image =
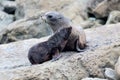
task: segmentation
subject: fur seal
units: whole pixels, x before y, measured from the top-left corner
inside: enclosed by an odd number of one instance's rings
[[[71,33],[72,29],[72,27],[65,27],[67,28],[62,28],[56,31],[47,41],[39,43],[30,48],[29,52],[28,53],[28,58],[32,65],[33,64],[40,64],[44,62],[52,59],[53,61],[59,59],[60,57],[59,51],[60,53],[64,48]]]
[[[72,27],[72,31],[67,43],[64,49],[64,51],[79,51],[77,52],[81,51],[85,51],[82,49],[85,49],[86,45],[86,36],[84,30],[83,31],[82,27],[73,26],[71,21],[69,20],[71,19],[66,18],[66,17],[59,13],[54,11],[49,11],[51,12],[47,12],[41,16],[44,21],[48,24],[49,24],[51,28],[52,28],[54,32],[56,31],[61,27],[67,27],[71,26]]]

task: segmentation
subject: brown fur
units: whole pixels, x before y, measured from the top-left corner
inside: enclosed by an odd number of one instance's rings
[[[64,28],[60,29],[55,33],[54,34],[54,35],[50,37],[47,41],[37,44],[31,48],[30,49],[28,54],[28,58],[32,65],[33,64],[39,64],[49,60],[53,58],[58,58],[56,57],[60,54],[58,53],[61,52],[64,48],[66,44],[70,34],[71,34],[72,27],[68,27],[70,28]]]
[[[72,32],[64,49],[64,51],[83,51],[82,48],[83,50],[86,46],[86,36],[84,31],[81,27],[77,27],[72,25],[70,20],[69,19],[65,17],[61,14],[57,12],[51,12],[53,11],[49,12],[48,12],[43,15],[42,18],[46,23],[48,23],[55,33],[55,31],[56,31],[61,27],[67,27],[71,26],[72,28]]]

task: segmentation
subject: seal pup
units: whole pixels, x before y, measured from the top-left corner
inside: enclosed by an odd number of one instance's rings
[[[28,53],[28,58],[32,65],[33,64],[40,64],[44,62],[52,59],[52,61],[54,61],[60,58],[60,56],[61,56],[59,52],[61,52],[64,48],[71,33],[72,29],[72,27],[65,27],[67,28],[62,28],[57,30],[47,41],[39,43],[30,48],[29,52]]]
[[[72,27],[72,31],[67,43],[64,49],[64,51],[79,51],[77,52],[81,51],[85,51],[84,50],[86,46],[86,36],[84,30],[83,31],[82,27],[78,26],[79,27],[72,25],[72,21],[71,23],[70,19],[66,18],[66,17],[59,13],[54,11],[49,11],[51,12],[47,12],[40,17],[46,22],[46,23],[50,25],[50,26],[54,32],[58,30],[60,27],[65,27],[63,28],[68,27],[72,26],[70,27]]]

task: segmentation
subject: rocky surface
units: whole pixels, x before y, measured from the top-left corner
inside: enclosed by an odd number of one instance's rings
[[[14,21],[14,16],[10,15],[9,15],[6,13],[2,11],[0,11],[0,30],[1,32],[4,28],[8,27],[6,26],[8,25]]]
[[[89,19],[79,24],[85,29],[89,28],[93,28],[101,26],[103,23],[101,20],[97,20],[94,18],[89,18]]]
[[[120,22],[120,11],[112,11],[109,15],[108,19],[106,23],[107,24],[115,24]]]
[[[19,40],[23,40],[33,38],[40,38],[44,36],[48,36],[48,35],[52,34],[52,31],[49,26],[42,21],[40,17],[36,18],[35,17],[33,18],[28,18],[27,20],[27,18],[15,21],[16,22],[9,24],[11,25],[6,26],[8,27],[6,28],[2,31],[0,33],[0,42],[1,44],[6,43],[14,42]]]
[[[1,5],[5,8],[2,10],[9,14],[15,14],[16,9],[17,5],[15,1],[2,1]]]
[[[115,65],[115,70],[119,79],[120,79],[120,58],[119,56],[117,63]]]
[[[120,31],[119,33],[120,28],[120,24],[114,24],[116,25],[111,25],[99,27],[100,28],[90,29],[86,30],[86,32],[88,43],[88,47],[86,50],[86,51],[80,53],[70,52],[66,52],[62,53],[62,57],[63,56],[60,60],[53,62],[49,61],[39,65],[30,66],[30,63],[27,58],[27,54],[30,47],[35,44],[42,41],[47,40],[47,37],[39,39],[33,39],[22,41],[12,43],[3,45],[0,46],[1,56],[2,56],[0,59],[1,62],[0,67],[1,71],[0,72],[0,79],[3,80],[31,80],[29,79],[36,80],[71,80],[76,79],[74,80],[79,80],[85,77],[98,77],[105,78],[104,75],[104,71],[106,67],[108,67],[113,68],[117,60],[120,55],[119,50],[120,52]],[[115,36],[113,37],[110,36]],[[73,73],[74,71],[74,75]]]
[[[107,80],[109,79],[105,79],[95,78],[85,78],[81,80]]]
[[[118,10],[120,10],[120,1],[118,0],[95,0],[97,1],[93,0],[91,2],[91,4],[89,1],[88,3],[90,3],[89,9],[90,11],[91,9],[91,13],[94,13],[96,17],[107,17],[111,11]]]
[[[118,75],[117,77],[116,71],[110,68],[105,68],[105,77],[109,79],[110,80],[118,80]]]
[[[118,58],[120,55],[120,1],[118,0],[58,0],[5,0],[0,0],[0,45],[0,57],[0,80],[119,80],[120,78],[120,59]],[[31,66],[31,65],[27,58],[28,51],[30,47],[37,43],[42,42],[48,39],[49,36],[48,35],[52,34],[52,32],[48,25],[43,22],[40,18],[40,17],[43,13],[47,11],[57,11],[61,13],[67,17],[70,18],[74,25],[80,25],[85,29],[86,29],[85,31],[87,38],[87,47],[84,52],[76,53],[78,52],[62,52],[62,57],[61,59],[54,62],[50,61],[44,63],[39,65],[35,65]],[[40,38],[47,35],[48,37]],[[90,28],[92,29],[87,29],[85,28]],[[5,43],[7,44],[2,44]]]
[[[75,0],[58,0],[60,1],[52,0],[27,0],[29,1],[23,0],[16,0],[18,6],[16,11],[16,15],[15,13],[17,19],[25,17],[30,17],[34,15],[37,15],[43,12],[52,10],[53,11],[58,11],[62,13],[66,16],[70,18],[73,22],[79,24],[80,22],[85,20],[86,18],[87,20],[86,6],[83,6],[87,3],[83,0],[84,1],[79,0],[73,1]],[[37,13],[34,13],[35,12]]]

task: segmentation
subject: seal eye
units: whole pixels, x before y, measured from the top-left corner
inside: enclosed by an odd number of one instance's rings
[[[52,15],[48,15],[48,16],[46,17],[50,19],[54,17]]]

